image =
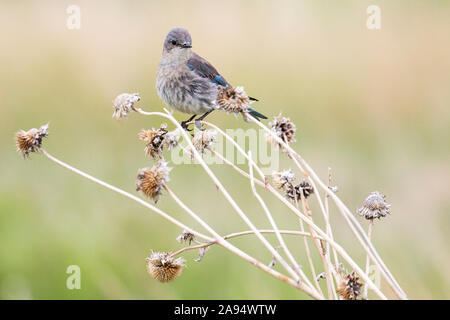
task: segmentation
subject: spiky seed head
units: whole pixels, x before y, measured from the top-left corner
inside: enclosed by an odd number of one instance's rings
[[[279,172],[273,172],[272,177],[273,182],[276,188],[281,189],[283,189],[286,185],[287,184],[292,184],[292,181],[293,183],[295,177],[293,172],[289,169],[290,170],[286,170]]]
[[[380,219],[380,218],[385,216],[390,213],[390,207],[392,206],[385,201],[385,196],[377,191],[370,194],[365,200],[362,207],[358,209],[358,214],[369,220],[372,220],[376,218]]]
[[[180,257],[181,258],[173,258],[170,252],[156,252],[152,251],[151,255],[146,259],[147,265],[147,271],[152,277],[158,281],[163,283],[171,281],[178,277],[182,272],[182,271],[185,266],[185,259]]]
[[[178,142],[181,136],[181,129],[178,128],[168,132],[165,136],[163,143],[167,148],[169,150],[171,150],[177,147],[178,146]]]
[[[156,203],[159,199],[162,192],[163,185],[169,181],[169,173],[172,168],[167,166],[167,162],[162,161],[150,168],[145,168],[139,169],[136,181],[136,191],[141,191],[147,196],[153,199]]]
[[[205,153],[206,150],[211,150],[213,146],[217,139],[217,132],[214,130],[202,130],[204,131],[200,131],[196,132],[192,140],[192,142],[196,150],[201,154]],[[194,155],[193,152],[191,150],[191,156],[193,159]]]
[[[290,119],[286,117],[282,117],[280,113],[279,115],[272,120],[269,124],[273,133],[277,136],[284,142],[288,144],[294,142],[295,142],[296,127],[294,123],[290,121]],[[282,147],[271,134],[266,134],[266,138],[268,142],[278,146],[284,150]]]
[[[152,157],[152,158],[157,160],[162,158],[162,155],[165,137],[168,132],[166,128],[167,128],[167,124],[163,123],[165,124],[161,124],[160,128],[156,129],[152,128],[152,130],[141,130],[138,134],[138,138],[146,142],[146,146],[144,150],[147,155]]]
[[[287,198],[294,202],[300,202],[302,196],[306,199],[312,194],[314,193],[314,189],[309,183],[309,182],[303,179],[300,183],[296,185],[290,184],[286,184],[285,190]]]
[[[127,116],[129,112],[133,111],[135,109],[134,104],[139,101],[140,101],[140,97],[138,93],[131,93],[133,94],[126,93],[122,93],[115,98],[113,102],[113,106],[114,110],[112,117],[118,120]]]
[[[195,237],[196,236],[192,233],[186,230],[182,230],[184,231],[178,236],[176,240],[180,243],[187,242],[189,243],[189,246],[193,240],[194,242]]]
[[[357,299],[361,294],[363,283],[359,282],[359,278],[356,274],[355,271],[344,276],[342,281],[338,287],[337,292],[344,300],[357,300]]]
[[[254,102],[248,96],[244,90],[243,86],[234,87],[226,87],[218,86],[219,91],[217,101],[219,108],[229,113],[237,114],[241,113],[245,121],[249,121],[248,117],[249,109],[250,104]]]
[[[28,157],[30,153],[39,151],[41,147],[43,138],[48,136],[49,132],[48,131],[48,124],[41,126],[38,130],[37,128],[33,128],[27,131],[21,130],[15,134],[15,140],[18,153],[19,151],[24,157]]]

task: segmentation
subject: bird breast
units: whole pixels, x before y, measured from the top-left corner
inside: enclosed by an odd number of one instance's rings
[[[158,70],[156,82],[156,86],[158,94],[165,103],[172,108],[185,113],[194,114],[199,114],[217,108],[216,101],[218,93],[217,87],[206,78],[201,78],[193,72],[184,64],[176,63],[179,61],[168,61],[162,58]]]

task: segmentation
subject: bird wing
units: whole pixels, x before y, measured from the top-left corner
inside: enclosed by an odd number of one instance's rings
[[[189,60],[188,59],[187,65],[190,70],[194,72],[201,77],[210,79],[210,81],[219,86],[228,87],[230,85],[223,76],[221,76],[215,68],[206,60],[195,53],[194,52]]]

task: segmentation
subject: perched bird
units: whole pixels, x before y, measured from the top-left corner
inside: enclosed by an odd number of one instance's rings
[[[165,103],[172,108],[181,112],[193,115],[188,120],[181,122],[182,127],[187,130],[187,126],[197,115],[202,114],[195,122],[196,127],[201,128],[200,121],[213,111],[219,108],[217,101],[219,92],[219,87],[226,88],[232,88],[225,78],[219,74],[217,70],[206,60],[192,51],[192,40],[188,30],[181,28],[174,28],[167,35],[164,42],[162,55],[159,65],[156,80],[156,86],[158,94]],[[268,118],[250,107],[247,109],[249,114],[257,118],[267,119]],[[256,99],[248,97],[249,100],[258,101]]]

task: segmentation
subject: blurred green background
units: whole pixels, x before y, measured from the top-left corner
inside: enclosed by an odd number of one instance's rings
[[[283,113],[294,121],[298,129],[295,148],[325,180],[330,166],[341,197],[351,210],[356,210],[371,191],[380,190],[392,205],[392,215],[375,223],[373,240],[381,255],[411,299],[449,298],[450,228],[450,38],[450,1],[132,1],[74,1],[0,1],[0,151],[0,298],[69,299],[252,299],[308,299],[306,295],[276,280],[220,247],[212,248],[201,262],[193,262],[198,253],[191,251],[185,254],[189,265],[175,282],[159,284],[146,273],[144,260],[151,250],[175,250],[181,247],[175,240],[181,230],[137,204],[65,170],[36,153],[25,161],[15,150],[13,132],[50,123],[50,136],[45,142],[46,149],[62,160],[133,193],[137,168],[152,165],[152,160],[144,156],[142,142],[135,137],[140,129],[160,125],[161,119],[132,115],[120,123],[111,118],[113,97],[122,92],[140,92],[142,99],[140,105],[148,111],[161,111],[163,106],[155,91],[155,76],[165,34],[176,25],[187,28],[192,33],[194,50],[211,61],[232,84],[245,86],[247,93],[260,99],[257,109],[270,117]],[[197,165],[179,165],[172,170],[170,186],[181,198],[222,234],[248,229]],[[249,183],[227,167],[218,165],[211,167],[245,211],[261,228],[270,226],[251,193]],[[361,266],[366,258],[334,206],[330,215],[336,237]],[[264,196],[282,228],[297,229],[299,221],[270,196]],[[268,264],[271,257],[254,238],[248,237],[232,242]],[[240,119],[218,112],[208,118],[223,128],[253,127]],[[70,265],[81,266],[82,290],[67,290],[65,269]],[[366,9],[371,3],[381,6],[382,30],[368,30]],[[68,30],[66,9],[71,3],[81,7],[81,30]],[[165,194],[157,205],[192,226],[197,227]],[[291,237],[287,241],[309,274],[302,240]],[[282,169],[293,166],[282,156]],[[182,121],[186,115],[174,113]],[[314,205],[313,214],[321,214]]]

